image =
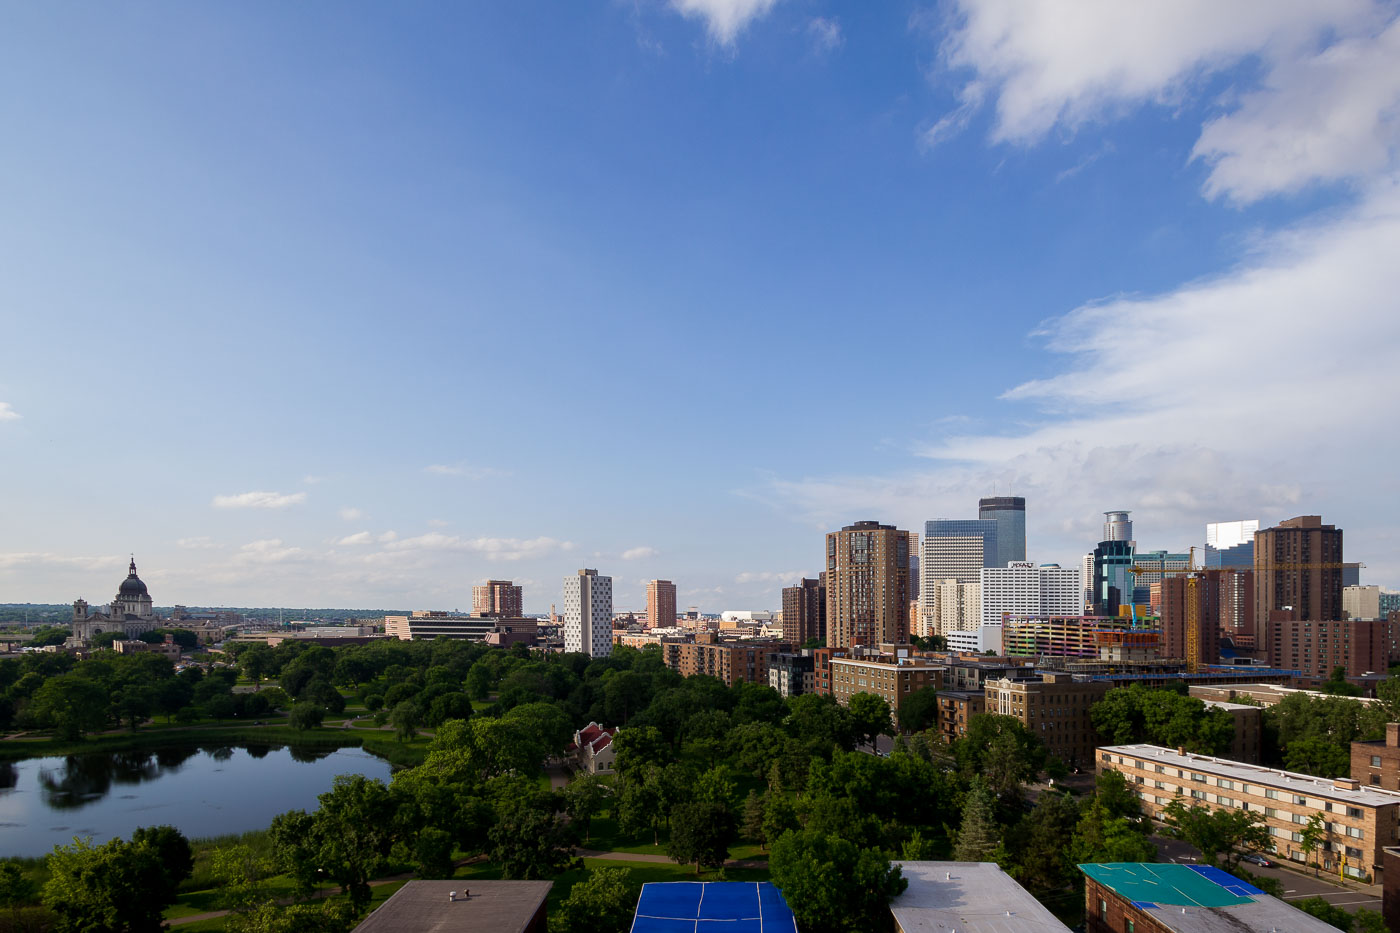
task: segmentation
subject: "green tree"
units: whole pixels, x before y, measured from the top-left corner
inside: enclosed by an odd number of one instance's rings
[[[150,879],[151,893],[168,903],[175,900],[181,883],[192,875],[194,867],[193,851],[188,841],[178,829],[169,825],[141,827],[132,832],[131,847],[146,853],[152,853],[159,868],[159,879]]]
[[[615,755],[616,772],[625,780],[630,780],[634,774],[649,765],[663,764],[671,758],[670,748],[659,729],[653,726],[642,726],[618,731],[611,742]]]
[[[488,833],[492,844],[491,859],[501,867],[503,876],[508,879],[530,880],[551,877],[569,868],[574,863],[572,830],[562,816],[535,800],[517,798],[503,801],[496,823]]]
[[[1126,687],[1111,690],[1089,710],[1094,729],[1110,744],[1150,743],[1170,747],[1183,747],[1190,751],[1217,755],[1229,750],[1233,737],[1233,721],[1226,711],[1208,706],[1201,700],[1171,689],[1149,689],[1137,683]]]
[[[411,700],[400,701],[390,712],[389,719],[395,730],[399,742],[413,739],[417,734],[417,729],[421,721],[419,706]]]
[[[281,905],[273,901],[266,901],[244,913],[229,915],[224,924],[228,933],[347,933],[355,926],[357,913],[351,905],[343,901],[325,900],[318,903]]]
[[[1360,688],[1348,682],[1346,678],[1346,666],[1338,666],[1333,668],[1328,679],[1320,685],[1319,690],[1323,693],[1333,695],[1354,697],[1361,696],[1363,692]]]
[[[878,849],[860,848],[841,836],[807,830],[799,832],[790,830],[772,842],[770,862],[773,883],[782,891],[804,933],[864,933],[890,928],[889,901],[908,886],[898,867],[890,864],[889,854]]]
[[[1284,762],[1286,769],[1324,777],[1340,777],[1350,772],[1350,759],[1349,748],[1323,736],[1310,735],[1289,744]]]
[[[1305,858],[1305,864],[1311,861],[1312,853],[1316,851],[1326,836],[1326,826],[1323,814],[1315,811],[1310,817],[1306,825],[1300,832],[1300,849],[1303,853]],[[1318,873],[1318,866],[1314,863],[1315,877]]]
[[[564,787],[562,791],[566,802],[566,809],[572,820],[583,830],[585,845],[591,840],[591,820],[605,808],[610,798],[610,788],[603,777],[595,774],[581,774]]]
[[[188,874],[188,868],[181,874],[181,864],[168,867],[162,862],[162,844],[148,838],[129,843],[118,838],[95,848],[88,840],[78,839],[69,847],[56,847],[46,860],[50,876],[43,889],[42,901],[56,915],[55,929],[63,933],[95,933],[108,930],[124,930],[141,933],[163,929],[163,910],[174,902],[178,885]],[[173,837],[165,844],[174,847]]]
[[[1344,931],[1352,930],[1352,915],[1342,908],[1332,904],[1321,897],[1313,897],[1292,902],[1295,907],[1311,915],[1324,922]]]
[[[1001,842],[1001,831],[996,819],[994,798],[987,786],[978,781],[968,794],[963,808],[961,822],[953,855],[953,860],[977,862],[993,861]]]
[[[997,714],[978,714],[970,718],[966,734],[953,742],[953,752],[963,777],[969,780],[980,775],[998,797],[1006,798],[1019,794],[1020,785],[1035,778],[1038,773],[1047,767],[1049,756],[1044,744],[1016,718]]]
[[[40,726],[52,729],[58,737],[70,741],[82,738],[86,733],[98,730],[106,725],[109,700],[107,692],[101,685],[86,677],[75,674],[63,674],[47,678],[33,695],[26,711]]]
[[[1065,888],[1074,878],[1075,868],[1068,858],[1066,841],[1071,839],[1080,818],[1078,805],[1072,797],[1066,794],[1047,792],[1040,796],[1033,810],[1022,822],[1019,845],[1012,846],[1015,856],[1015,873],[1018,880],[1035,895],[1042,895]]]
[[[848,702],[848,707],[854,733],[857,739],[866,744],[873,745],[878,735],[894,735],[889,703],[881,696],[861,691],[851,696]]]
[[[332,790],[317,797],[320,805],[314,815],[292,810],[274,819],[269,831],[283,865],[295,878],[301,891],[306,894],[318,883],[322,874],[347,894],[356,913],[361,912],[371,899],[369,881],[380,871],[398,839],[396,815],[400,803],[382,782],[359,775],[339,775],[334,778]]]
[[[1267,848],[1270,842],[1269,833],[1259,814],[1244,810],[1212,810],[1199,805],[1187,805],[1183,798],[1178,797],[1165,806],[1163,813],[1169,835],[1187,842],[1199,850],[1205,863],[1232,872],[1238,868],[1241,856],[1248,852]]]
[[[742,827],[744,835],[751,840],[758,843],[761,849],[766,847],[767,838],[765,832],[766,800],[767,794],[760,795],[756,789],[751,789],[745,800],[742,812]]]
[[[675,806],[670,815],[671,834],[668,846],[668,856],[680,864],[694,863],[697,876],[702,866],[716,868],[722,866],[728,854],[728,846],[734,835],[733,815],[727,806],[718,802],[697,800]]]
[[[629,883],[630,871],[626,868],[602,868],[591,871],[586,879],[573,887],[558,913],[550,917],[550,929],[570,933],[615,933],[628,927],[632,919],[637,898],[636,892]]]
[[[11,913],[11,929],[21,930],[20,915],[21,907],[36,902],[39,889],[37,884],[25,875],[22,865],[16,860],[0,861],[0,908],[8,908]]]
[[[1383,915],[1379,912],[1363,908],[1358,910],[1352,916],[1352,933],[1388,933]]]
[[[309,701],[305,701],[294,704],[289,713],[289,724],[298,731],[305,731],[320,727],[325,715],[324,709],[317,704]]]
[[[921,732],[937,727],[939,718],[937,690],[933,687],[925,687],[907,694],[899,705],[899,723],[901,731],[910,732]]]

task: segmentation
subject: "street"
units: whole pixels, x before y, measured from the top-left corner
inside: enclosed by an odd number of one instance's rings
[[[1351,883],[1341,885],[1325,874],[1320,877],[1314,877],[1310,868],[1307,873],[1283,867],[1263,867],[1245,864],[1245,868],[1252,874],[1277,879],[1284,887],[1284,900],[1293,901],[1320,896],[1329,902],[1350,912],[1364,908],[1379,912],[1381,908],[1381,885],[1364,886]],[[1154,834],[1150,840],[1158,846],[1158,861],[1196,864],[1200,855],[1194,848],[1183,842]],[[1269,855],[1270,861],[1278,861]]]

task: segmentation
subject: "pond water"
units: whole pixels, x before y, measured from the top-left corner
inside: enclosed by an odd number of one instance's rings
[[[207,745],[41,758],[0,763],[0,857],[45,855],[57,844],[70,844],[74,836],[91,836],[97,845],[117,836],[128,838],[135,827],[172,824],[190,838],[216,836],[266,828],[277,814],[293,809],[315,810],[318,795],[329,790],[337,774],[359,774],[388,781],[391,765],[358,748],[298,748],[270,745],[214,746]]]

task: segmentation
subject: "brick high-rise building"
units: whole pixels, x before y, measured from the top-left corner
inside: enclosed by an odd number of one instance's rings
[[[741,682],[768,684],[768,665],[778,655],[792,652],[792,646],[784,642],[751,640],[722,641],[714,633],[703,633],[696,636],[696,642],[664,641],[662,648],[662,655],[665,665],[685,677],[704,675],[715,677],[730,688]]]
[[[1301,672],[1297,679],[1315,685],[1327,680],[1335,668],[1344,667],[1348,677],[1357,677],[1369,673],[1383,673],[1388,671],[1390,627],[1386,620],[1309,621],[1281,618],[1287,614],[1277,610],[1271,619],[1261,627],[1267,634],[1267,656],[1271,667]]]
[[[827,646],[836,648],[887,643],[906,643],[908,639],[909,561],[914,534],[873,521],[861,521],[826,535]]]
[[[510,580],[488,580],[482,585],[473,586],[473,615],[516,618],[523,616],[523,591],[521,586],[515,585]]]
[[[674,627],[677,621],[677,610],[676,587],[673,582],[665,580],[651,580],[647,587],[647,628]]]
[[[1189,671],[1196,672],[1206,665],[1218,663],[1220,654],[1220,572],[1212,574],[1167,574],[1160,583],[1162,596],[1161,615],[1163,653],[1168,658],[1186,660]]]
[[[1264,647],[1268,648],[1266,624],[1275,611],[1291,607],[1294,617],[1306,621],[1338,620],[1342,618],[1343,532],[1334,526],[1322,524],[1320,515],[1296,517],[1255,533],[1254,560],[1256,625],[1265,628]]]
[[[817,579],[802,579],[798,585],[784,588],[782,592],[782,627],[783,639],[798,648],[811,638],[826,639],[826,601],[825,572]]]
[[[1255,614],[1254,573],[1252,569],[1208,569],[1204,571],[1207,577],[1218,576],[1219,610],[1219,620],[1222,636],[1230,636],[1237,648],[1252,648],[1256,645],[1257,629]]]

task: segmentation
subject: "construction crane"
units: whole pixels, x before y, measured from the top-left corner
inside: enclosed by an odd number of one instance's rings
[[[1187,568],[1158,568],[1135,565],[1130,569],[1134,575],[1145,574],[1174,575],[1189,574],[1186,581],[1186,644],[1185,649],[1188,671],[1195,673],[1200,663],[1200,599],[1196,596],[1201,574],[1208,570],[1251,570],[1255,568],[1195,568],[1194,546],[1189,549]],[[1367,566],[1361,562],[1328,562],[1306,563],[1281,562],[1258,567],[1259,572],[1291,572],[1313,570],[1336,570],[1353,567],[1359,568]]]

